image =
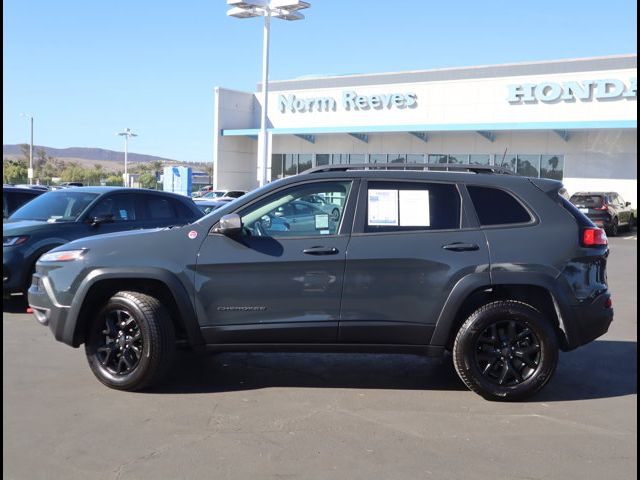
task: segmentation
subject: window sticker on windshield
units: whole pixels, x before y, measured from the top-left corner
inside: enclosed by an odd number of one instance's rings
[[[329,215],[327,214],[318,214],[316,215],[315,216],[315,227],[317,230],[321,229],[325,229],[329,228]]]
[[[430,215],[429,194],[429,190],[400,190],[399,194],[400,208],[400,226],[411,226],[426,227],[430,226]]]
[[[329,235],[331,233],[330,230],[321,230],[320,233],[322,235]]]
[[[375,226],[381,226],[398,225],[398,190],[369,189],[368,194],[368,225]]]
[[[120,214],[120,218],[121,218],[126,220],[128,218],[128,214],[126,210],[125,209],[121,209],[119,212]]]

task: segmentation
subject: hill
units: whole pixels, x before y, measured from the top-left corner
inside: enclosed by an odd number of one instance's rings
[[[34,157],[36,151],[40,149],[44,150],[48,156],[68,162],[75,162],[84,167],[91,167],[95,165],[101,165],[105,171],[111,171],[122,170],[124,162],[124,152],[115,151],[97,148],[69,147],[69,148],[60,149],[44,146],[34,145]],[[129,152],[127,160],[129,164],[144,163],[155,161],[172,164],[183,164],[198,170],[207,170],[207,165],[202,163],[187,162],[149,155]],[[21,148],[19,144],[13,145],[3,145],[3,159],[14,159],[22,156]]]

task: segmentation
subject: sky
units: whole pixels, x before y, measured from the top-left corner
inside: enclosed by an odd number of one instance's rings
[[[129,127],[139,136],[129,142],[129,151],[185,161],[212,162],[213,153],[213,91],[216,86],[254,92],[262,74],[262,20],[226,17],[226,0],[113,0],[109,1],[65,0],[3,0],[3,144],[28,143],[29,123],[23,112],[34,117],[34,144],[57,148],[92,147],[123,151],[123,139],[115,134]],[[310,0],[311,8],[304,10],[305,20],[293,22],[272,20],[269,79],[280,80],[310,75],[335,75],[416,70],[637,53],[637,4],[635,0],[538,0],[532,3],[507,0],[412,1],[370,0]]]

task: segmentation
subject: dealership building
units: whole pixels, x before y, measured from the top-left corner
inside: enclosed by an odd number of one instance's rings
[[[579,191],[616,191],[635,206],[637,201],[637,54],[605,57],[375,74],[311,77],[269,82],[267,117],[270,162],[268,176],[272,180],[299,173],[312,167],[331,164],[366,163],[416,163],[501,165],[522,175],[562,180],[570,194]],[[219,87],[215,89],[214,180],[217,188],[252,189],[258,185],[258,139],[261,115],[261,96],[259,85],[257,92],[243,92]]]

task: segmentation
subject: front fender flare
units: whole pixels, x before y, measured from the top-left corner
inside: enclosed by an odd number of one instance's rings
[[[80,345],[76,338],[76,328],[78,319],[86,297],[91,288],[100,282],[106,280],[129,279],[154,280],[163,283],[170,291],[178,305],[190,346],[196,347],[204,343],[195,309],[185,286],[174,273],[160,268],[143,268],[137,267],[133,269],[111,268],[101,268],[91,271],[80,284],[76,292],[72,305],[70,306],[63,334],[64,338],[71,339],[75,347]]]

